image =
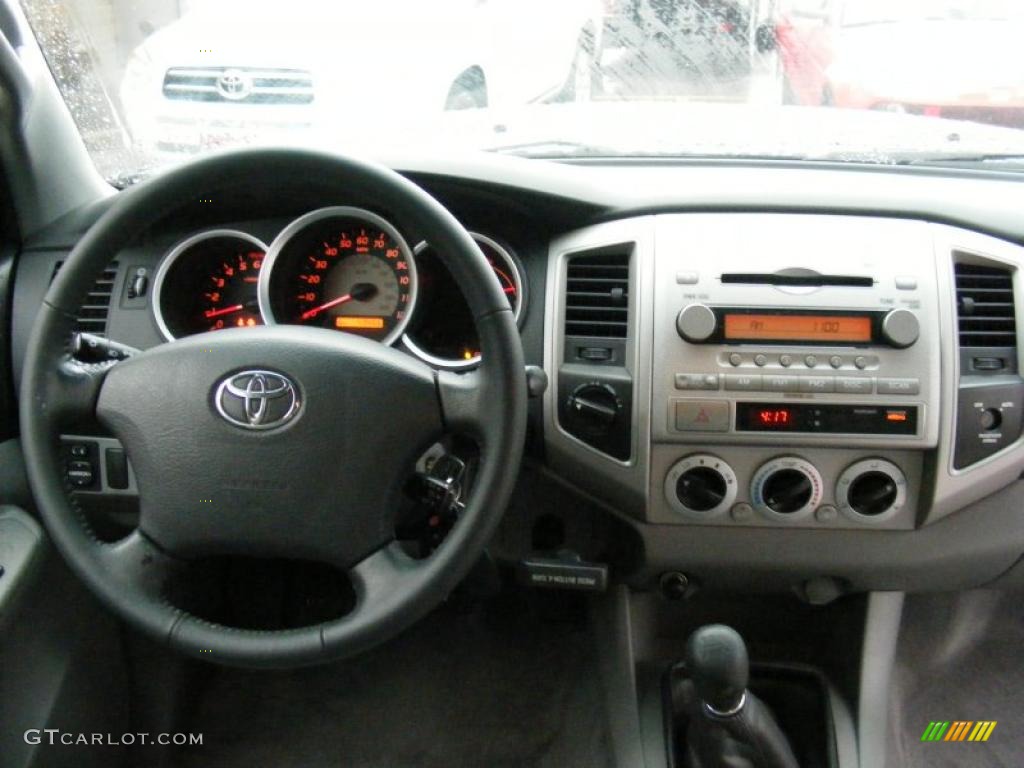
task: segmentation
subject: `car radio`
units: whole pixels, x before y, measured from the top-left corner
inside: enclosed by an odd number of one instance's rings
[[[880,248],[877,230],[862,244],[849,218],[842,226],[847,235],[822,248],[827,238],[815,236],[783,248],[764,245],[755,258],[741,231],[734,233],[736,252],[720,251],[700,260],[677,250],[675,258],[658,257],[654,266],[655,296],[651,435],[655,443],[807,444],[829,446],[929,447],[937,444],[939,395],[939,325],[935,258],[924,239],[907,237],[907,227],[894,227],[888,250]],[[756,263],[765,271],[749,272],[750,263]]]

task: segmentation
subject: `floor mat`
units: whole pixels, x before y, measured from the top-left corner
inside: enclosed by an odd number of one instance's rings
[[[891,698],[890,768],[1019,768],[1024,762],[1024,604],[1017,595],[983,591],[961,593],[907,596]],[[921,742],[922,736],[931,721],[996,721],[996,725],[986,743],[958,742]]]
[[[396,640],[349,663],[285,672],[218,671],[202,696],[190,729],[203,733],[203,746],[182,754],[181,768],[290,767],[413,768],[605,766],[611,763],[591,637],[571,625],[536,621],[528,612],[510,610],[494,621],[480,614],[458,615],[450,611],[437,612]]]

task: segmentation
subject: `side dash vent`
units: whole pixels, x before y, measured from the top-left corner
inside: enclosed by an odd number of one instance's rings
[[[111,302],[118,269],[118,263],[113,261],[97,279],[87,295],[78,313],[75,328],[75,332],[82,332],[102,336],[106,335]],[[59,261],[55,264],[51,278],[51,283],[63,265],[64,261]]]
[[[629,323],[630,267],[631,251],[611,252],[587,253],[570,257],[567,264],[565,315],[565,336],[622,339],[627,338]]]
[[[961,347],[1015,347],[1017,342],[1015,303],[1012,273],[1009,269],[958,263],[955,267],[955,277],[959,341]]]

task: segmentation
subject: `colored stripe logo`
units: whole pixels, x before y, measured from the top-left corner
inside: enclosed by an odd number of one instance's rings
[[[953,742],[983,742],[988,741],[998,721],[931,721],[921,737],[921,742],[936,742],[940,741]]]

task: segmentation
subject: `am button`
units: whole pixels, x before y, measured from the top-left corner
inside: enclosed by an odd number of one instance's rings
[[[728,401],[710,400],[689,400],[675,402],[675,424],[676,430],[686,432],[728,432],[730,427],[730,409]]]

